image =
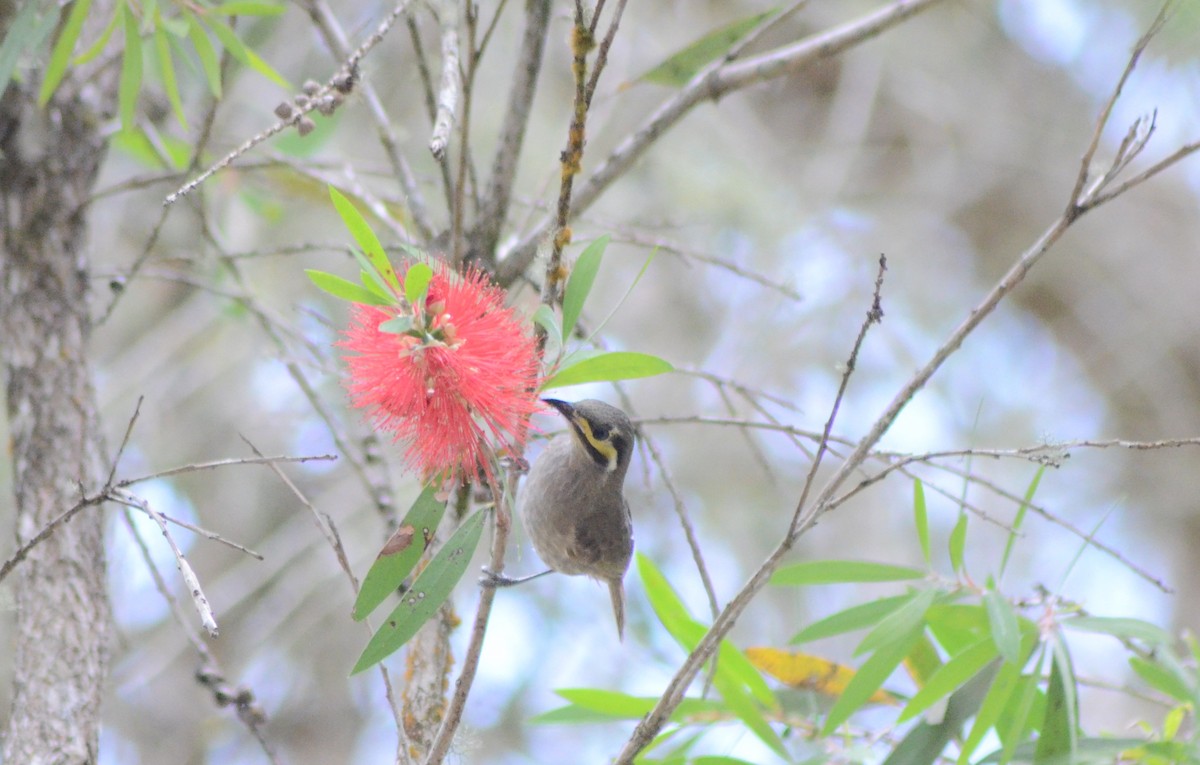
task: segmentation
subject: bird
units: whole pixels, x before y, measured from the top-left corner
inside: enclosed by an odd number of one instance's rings
[[[635,429],[624,411],[593,398],[572,403],[556,399],[542,399],[565,418],[570,428],[553,438],[531,467],[519,496],[519,512],[536,553],[551,569],[531,576],[514,579],[485,571],[485,585],[506,586],[526,581],[555,571],[570,575],[587,575],[608,585],[619,638],[623,639],[625,616],[624,578],[632,557],[634,543],[631,514],[622,491],[636,439]]]

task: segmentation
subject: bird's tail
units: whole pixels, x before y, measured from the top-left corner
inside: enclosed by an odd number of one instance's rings
[[[622,579],[615,579],[608,582],[619,639],[623,640],[623,632],[625,620],[625,596]]]

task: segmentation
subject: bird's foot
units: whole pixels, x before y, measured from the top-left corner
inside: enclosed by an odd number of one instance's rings
[[[483,587],[497,588],[513,586],[542,576],[551,573],[552,569],[528,576],[513,578],[493,571],[486,566],[481,568],[483,573],[479,580],[479,584]]]

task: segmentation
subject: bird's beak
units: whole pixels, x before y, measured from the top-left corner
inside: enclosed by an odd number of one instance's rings
[[[556,399],[549,398],[545,398],[541,400],[555,409],[565,417],[569,421],[573,420],[574,407],[568,402]]]

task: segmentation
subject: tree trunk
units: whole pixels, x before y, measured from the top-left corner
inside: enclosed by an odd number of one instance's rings
[[[90,329],[88,268],[83,249],[84,207],[105,149],[98,130],[102,111],[111,106],[111,89],[92,85],[77,89],[64,86],[44,109],[37,108],[32,84],[12,82],[0,100],[0,356],[5,372],[15,499],[15,534],[18,547],[79,500],[82,491],[96,491],[104,480],[104,450],[87,356]],[[97,761],[100,706],[107,673],[111,615],[106,590],[102,508],[88,508],[61,527],[19,564],[8,581],[16,600],[13,705],[4,735],[1,759],[7,763],[91,763]]]

